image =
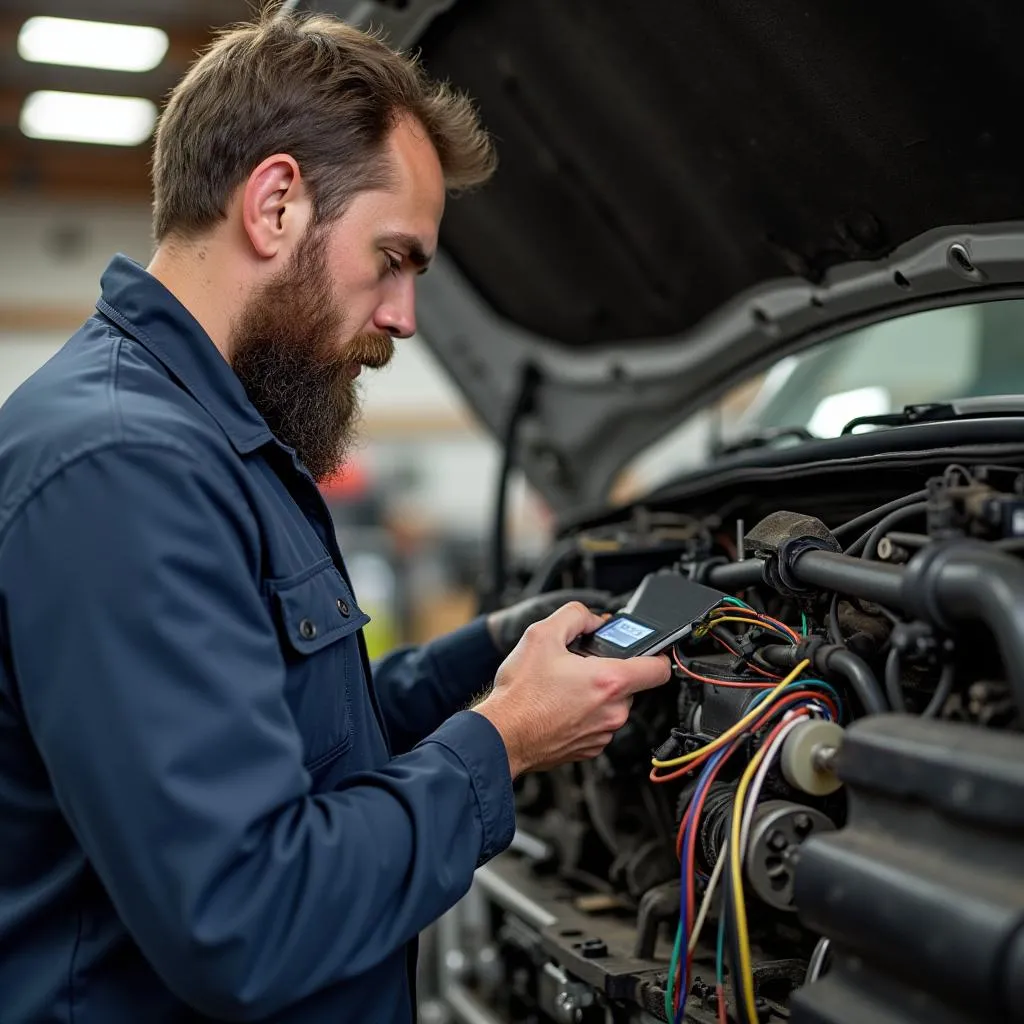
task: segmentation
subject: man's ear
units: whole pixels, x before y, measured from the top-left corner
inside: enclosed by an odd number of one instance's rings
[[[255,254],[260,258],[269,259],[291,252],[304,235],[311,212],[311,202],[298,165],[294,158],[286,154],[275,154],[262,161],[252,172],[245,183],[241,200],[243,227]]]

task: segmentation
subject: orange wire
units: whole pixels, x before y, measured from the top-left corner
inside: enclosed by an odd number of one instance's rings
[[[677,652],[673,649],[672,658],[677,668],[684,673],[692,678],[712,685],[739,688],[769,689],[773,686],[772,682],[743,682],[723,681],[698,674],[683,664]]]
[[[802,638],[784,623],[771,617],[752,611],[736,608],[729,608],[730,615],[720,615],[716,618],[709,619],[708,624],[713,625],[719,622],[739,622],[770,629],[782,633],[798,644]]]

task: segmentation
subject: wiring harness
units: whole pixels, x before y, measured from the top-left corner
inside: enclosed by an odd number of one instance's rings
[[[693,632],[694,641],[709,637],[744,664],[741,671],[726,674],[685,659],[680,649],[673,650],[673,661],[681,677],[702,683],[757,691],[742,718],[716,738],[688,750],[693,741],[674,729],[672,738],[659,748],[652,760],[651,781],[660,785],[700,773],[681,817],[675,847],[680,865],[680,912],[665,994],[666,1019],[681,1024],[684,1018],[694,952],[719,887],[723,897],[718,930],[716,974],[717,1013],[720,1021],[727,1021],[724,982],[725,946],[729,946],[735,984],[737,1008],[743,1024],[757,1024],[747,917],[743,891],[742,866],[756,805],[765,780],[788,735],[803,720],[813,716],[838,723],[843,701],[830,684],[804,675],[811,663],[806,657],[783,676],[753,662],[751,646],[721,627],[741,625],[764,634],[772,642],[799,646],[808,634],[807,619],[802,615],[801,632],[735,598],[726,598]],[[711,786],[736,752],[757,747],[740,776],[729,814],[727,833],[697,907],[696,846],[701,819]]]

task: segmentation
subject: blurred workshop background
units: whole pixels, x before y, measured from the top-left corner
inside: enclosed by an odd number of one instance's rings
[[[251,6],[243,0],[1,0],[0,19],[0,402],[58,349],[92,311],[101,272],[118,250],[145,264],[151,255],[149,165],[152,129],[162,100],[216,28],[249,17]],[[403,342],[391,368],[367,377],[363,443],[342,476],[325,487],[363,607],[374,617],[368,640],[377,652],[399,641],[430,637],[473,615],[499,465],[497,444],[482,431],[419,338]],[[509,528],[512,548],[528,554],[547,542],[550,526],[544,509],[517,479],[511,484]]]
[[[149,163],[153,128],[163,100],[216,29],[251,17],[258,0],[0,0],[0,402],[59,348],[92,311],[102,270],[118,250],[145,264],[151,255]],[[471,618],[486,583],[501,455],[496,440],[480,426],[421,338],[401,342],[398,357],[388,369],[365,377],[363,440],[343,474],[324,487],[363,607],[373,616],[367,639],[375,655],[397,642],[426,640]],[[976,311],[968,308],[918,314],[852,332],[843,342],[778,362],[768,374],[748,381],[677,427],[625,469],[609,494],[613,501],[627,500],[740,444],[793,435],[835,436],[852,416],[898,409],[904,404],[971,392],[980,332]],[[509,482],[505,531],[510,566],[528,566],[548,547],[556,523],[536,493],[513,471]],[[303,6],[333,7],[329,0]]]

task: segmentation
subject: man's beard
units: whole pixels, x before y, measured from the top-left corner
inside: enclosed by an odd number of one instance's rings
[[[359,334],[339,348],[338,344],[346,319],[345,310],[334,300],[326,259],[324,233],[314,228],[307,233],[289,264],[251,299],[233,327],[230,345],[232,366],[252,403],[280,442],[292,448],[316,481],[324,481],[343,466],[353,441],[360,410],[358,386],[351,373],[355,364],[375,368],[388,364],[394,352],[394,342],[388,334]]]

